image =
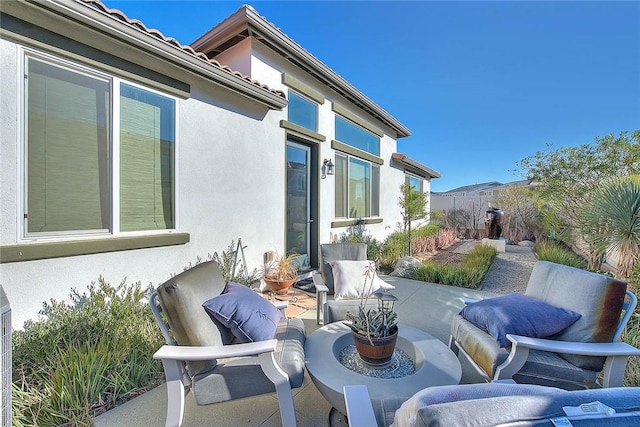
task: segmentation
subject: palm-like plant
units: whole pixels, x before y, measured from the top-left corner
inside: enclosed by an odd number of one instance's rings
[[[590,200],[582,209],[579,220],[580,228],[589,244],[600,254],[617,249],[619,256],[617,270],[617,277],[622,278],[628,277],[632,270],[636,261],[640,256],[640,175],[633,175],[613,179],[594,192]]]

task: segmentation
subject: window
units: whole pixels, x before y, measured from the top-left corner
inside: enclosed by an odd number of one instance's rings
[[[317,104],[290,90],[289,89],[288,112],[288,121],[313,131],[317,131]]]
[[[116,233],[130,231],[174,229],[175,99],[124,83],[120,80],[65,63],[26,56],[25,112],[26,116],[25,181],[25,232],[26,236],[43,235],[59,236],[93,233]]]
[[[357,158],[349,156],[336,155],[335,180],[335,191],[336,195],[335,208],[335,216],[339,218],[363,218],[379,215],[379,194],[380,170],[379,166]]]
[[[414,191],[423,192],[423,180],[420,178],[414,176],[408,175],[407,174],[405,180],[405,184],[406,184],[412,187]]]
[[[344,143],[379,157],[380,151],[380,139],[375,135],[352,123],[341,117],[336,115],[335,122],[335,133],[336,139]]]

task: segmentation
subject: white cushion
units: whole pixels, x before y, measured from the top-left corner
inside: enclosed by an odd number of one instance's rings
[[[395,287],[385,282],[379,278],[373,267],[373,261],[365,260],[360,261],[344,260],[330,262],[334,279],[334,299],[343,299],[358,298],[371,295],[380,289],[385,290],[395,289]]]

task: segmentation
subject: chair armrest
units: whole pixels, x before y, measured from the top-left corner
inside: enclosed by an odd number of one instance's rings
[[[324,323],[324,315],[321,321],[321,313],[323,313],[324,305],[326,302],[329,289],[323,279],[320,273],[317,272],[313,274],[313,282],[316,289],[316,323],[319,325]]]
[[[640,355],[640,350],[624,342],[594,343],[569,342],[536,338],[507,334],[507,338],[517,347],[524,347],[535,350],[547,351],[557,353],[564,353],[589,356],[623,356]]]
[[[376,426],[377,423],[373,408],[367,388],[365,385],[348,385],[343,387],[344,400],[347,411],[348,425],[351,427],[365,427]]]
[[[313,279],[314,285],[316,289],[316,293],[328,293],[329,289],[323,279],[320,273],[316,273],[313,275]]]
[[[640,355],[640,350],[623,342],[593,343],[570,342],[526,337],[517,335],[507,334],[507,338],[512,342],[511,350],[507,360],[497,367],[493,380],[499,380],[510,379],[525,365],[530,349],[559,353],[564,353],[589,356],[603,356],[607,358],[604,366],[602,387],[617,387],[622,386],[626,364],[629,356]]]
[[[216,346],[175,346],[163,345],[153,356],[154,359],[158,359],[188,361],[201,361],[222,358],[248,356],[254,356],[275,351],[277,342],[276,339],[262,341],[250,343]]]

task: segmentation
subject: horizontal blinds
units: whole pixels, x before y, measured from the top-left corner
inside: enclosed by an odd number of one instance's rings
[[[121,89],[120,134],[120,230],[125,231],[166,229],[174,227],[173,186],[173,136],[174,110],[173,101],[146,91],[123,84]]]
[[[27,229],[28,233],[109,229],[110,224],[109,139],[109,109],[110,95],[109,82],[48,64],[30,58],[28,62],[27,97]]]

